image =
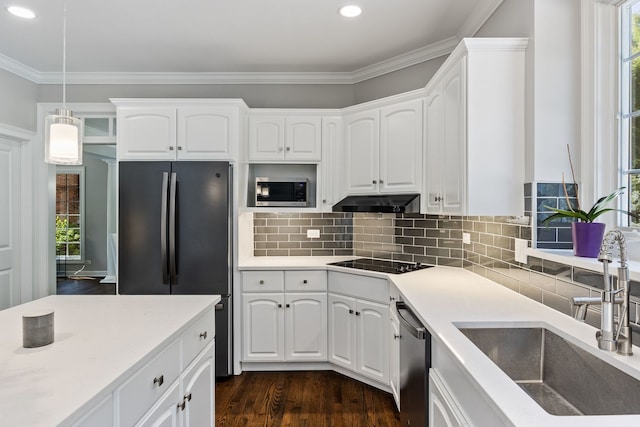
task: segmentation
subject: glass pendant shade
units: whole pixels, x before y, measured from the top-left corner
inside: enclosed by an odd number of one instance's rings
[[[55,114],[46,116],[45,127],[45,162],[53,164],[72,165],[78,165],[82,164],[82,123],[80,119],[73,117],[70,110],[63,108],[57,108]]]

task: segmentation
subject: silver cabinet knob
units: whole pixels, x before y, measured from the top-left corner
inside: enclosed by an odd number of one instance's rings
[[[174,147],[173,146],[169,146],[169,150],[172,151],[174,150]]]
[[[401,335],[397,334],[395,334],[393,335],[394,339],[400,339],[401,337]]]
[[[178,150],[180,151],[184,149],[183,148],[182,146],[178,146]]]
[[[372,184],[377,184],[377,182],[378,181],[374,180],[373,179]]]
[[[282,304],[278,304],[278,308],[282,308]]]
[[[199,337],[204,339],[205,341],[207,338],[207,331],[205,331],[201,333],[200,332]]]
[[[259,283],[261,285],[265,284],[264,283],[264,280],[260,280]]]
[[[303,281],[303,284],[307,284],[308,282],[307,278],[306,280],[305,278]]]
[[[384,184],[384,182],[381,178],[379,181],[380,184]]]
[[[291,151],[291,147],[286,147],[286,151]]]
[[[349,310],[349,314],[353,314],[354,312],[354,310],[350,309]]]

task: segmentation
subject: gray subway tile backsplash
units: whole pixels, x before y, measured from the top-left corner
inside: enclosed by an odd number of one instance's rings
[[[344,256],[369,257],[463,268],[490,279],[512,290],[566,314],[571,315],[570,298],[574,296],[599,296],[604,284],[602,274],[563,264],[529,256],[526,265],[515,261],[515,237],[531,241],[533,228],[537,231],[538,238],[553,234],[555,241],[549,240],[550,247],[556,248],[567,244],[557,240],[559,233],[566,233],[566,224],[556,227],[539,227],[534,219],[532,226],[511,223],[511,217],[443,216],[412,214],[382,214],[318,213],[306,214],[254,213],[254,256]],[[559,184],[539,184],[525,184],[525,198],[535,189],[532,199],[542,194],[546,198],[561,198],[564,192]],[[629,318],[636,323],[640,322],[640,285],[632,287],[632,305]],[[597,305],[588,309],[587,322],[594,323],[599,320]],[[306,237],[309,228],[320,230],[320,238],[310,239]],[[471,244],[462,244],[462,233],[470,233]],[[538,241],[539,248],[544,242]]]

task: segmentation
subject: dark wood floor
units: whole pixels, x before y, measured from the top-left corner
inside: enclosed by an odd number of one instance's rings
[[[216,427],[240,426],[248,427],[400,427],[400,419],[391,395],[336,373],[328,371],[307,371],[303,372],[246,372],[239,376],[218,382],[216,386]]]
[[[99,279],[76,279],[78,280],[70,279],[57,279],[57,295],[115,295],[115,284],[101,284]]]

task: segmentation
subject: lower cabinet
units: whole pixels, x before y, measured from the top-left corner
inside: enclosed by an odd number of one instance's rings
[[[327,293],[252,293],[243,295],[243,360],[258,362],[283,361],[327,361]]]
[[[183,401],[183,396],[180,392],[180,385],[177,381],[170,388],[161,400],[151,412],[145,417],[141,421],[137,426],[140,427],[179,427],[179,411],[178,406]]]
[[[363,300],[352,297],[330,293],[329,298],[329,361],[337,365],[344,367],[364,376],[385,384],[389,383],[389,345],[388,340],[389,318],[389,309],[387,305]]]
[[[395,312],[394,307],[389,310],[390,314],[389,345],[389,383],[398,411],[400,408],[400,388],[399,390],[400,382],[400,327],[399,320]]]
[[[429,375],[429,427],[461,427],[469,425],[458,404],[449,392],[445,384],[439,376],[435,369],[431,369]]]

